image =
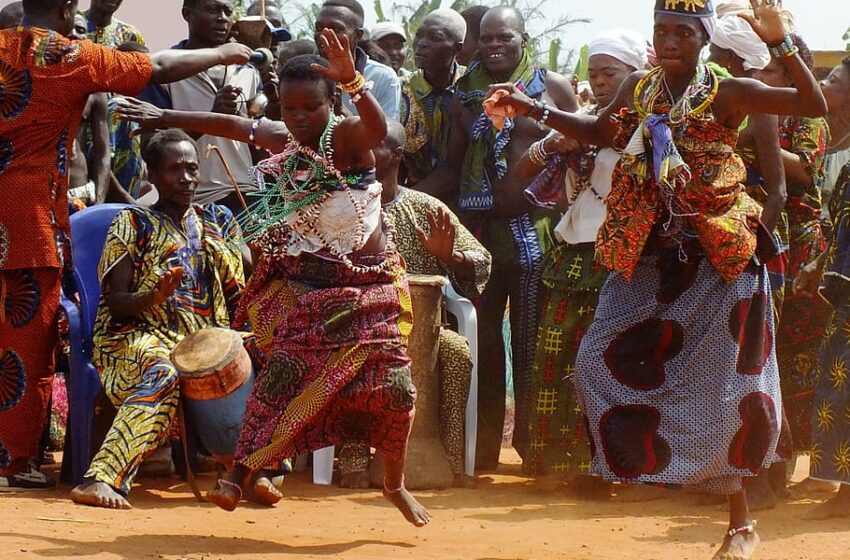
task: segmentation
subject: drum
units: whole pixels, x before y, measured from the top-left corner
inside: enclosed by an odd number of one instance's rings
[[[415,490],[451,488],[453,481],[453,474],[440,436],[439,417],[440,396],[439,392],[440,380],[437,366],[440,334],[442,326],[442,289],[447,283],[446,277],[427,275],[408,275],[413,308],[414,322],[408,348],[412,363],[412,377],[417,390],[416,413],[410,436],[405,469],[405,483],[407,488]],[[373,484],[378,485],[383,483],[382,461],[378,457],[372,461],[371,476]]]
[[[243,345],[243,338],[238,332],[220,328],[205,328],[184,338],[172,351],[171,358],[179,373],[180,387],[186,414],[187,430],[196,434],[204,447],[224,464],[229,465],[234,454],[246,405],[253,383],[253,371],[250,358]]]

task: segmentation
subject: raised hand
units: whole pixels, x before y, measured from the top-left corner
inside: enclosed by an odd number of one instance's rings
[[[782,0],[750,0],[753,11],[752,15],[745,12],[737,15],[747,21],[759,37],[769,46],[774,46],[780,44],[784,39],[787,33],[784,22],[782,18]]]
[[[156,130],[160,125],[160,121],[164,111],[158,107],[143,101],[133,98],[122,98],[116,101],[115,109],[119,117],[123,120],[139,123],[140,128],[135,130],[131,133],[134,136],[144,132],[151,132]]]
[[[253,50],[243,44],[230,42],[217,47],[222,57],[222,64],[226,65],[245,64],[249,62],[253,52]]]
[[[321,32],[319,39],[319,49],[328,61],[327,67],[312,63],[310,69],[333,81],[344,84],[351,82],[355,79],[356,75],[355,63],[350,48],[350,42],[346,35],[338,36],[333,30],[325,28]]]
[[[152,292],[154,305],[159,305],[167,301],[170,296],[173,295],[177,288],[180,284],[185,274],[185,268],[177,266],[168,270],[159,278],[156,286]]]
[[[439,207],[436,213],[428,213],[427,218],[429,229],[429,233],[416,226],[416,234],[428,253],[435,257],[443,263],[451,263],[454,252],[454,246],[456,235],[456,229],[448,213]]]

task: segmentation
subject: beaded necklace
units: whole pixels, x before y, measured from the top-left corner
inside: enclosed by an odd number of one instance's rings
[[[313,235],[325,249],[355,272],[376,272],[384,269],[390,263],[385,259],[380,265],[366,266],[355,265],[348,255],[335,250],[318,225],[323,208],[334,191],[346,192],[356,215],[356,220],[353,226],[353,235],[363,244],[367,243],[365,219],[367,201],[360,203],[353,195],[349,185],[355,182],[354,175],[347,177],[337,169],[334,160],[333,136],[337,126],[345,117],[332,115],[319,140],[319,153],[291,137],[284,152],[259,164],[258,171],[278,177],[273,187],[257,194],[258,201],[249,208],[245,228],[248,239],[255,239],[262,250],[277,257],[286,254],[294,232],[306,232]],[[296,212],[300,214],[294,224],[283,226],[283,219]],[[388,245],[392,243],[392,230],[386,232]]]

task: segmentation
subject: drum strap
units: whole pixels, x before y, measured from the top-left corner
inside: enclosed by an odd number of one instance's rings
[[[198,501],[202,503],[206,501],[202,496],[189,460],[188,444],[187,427],[184,412],[183,400],[181,396],[178,406],[178,410],[179,428],[186,469],[187,481],[194,495]]]

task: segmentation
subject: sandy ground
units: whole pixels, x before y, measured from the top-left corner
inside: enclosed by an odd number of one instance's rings
[[[67,487],[45,493],[0,493],[0,558],[183,559],[281,559],[285,558],[408,559],[448,558],[486,560],[531,559],[709,559],[725,528],[725,512],[718,506],[695,506],[695,496],[671,491],[668,499],[648,503],[578,502],[562,494],[542,495],[533,492],[528,479],[520,476],[517,456],[506,450],[498,473],[479,477],[477,488],[418,494],[435,518],[424,530],[411,527],[381,497],[379,491],[351,491],[311,485],[307,472],[288,476],[284,488],[287,498],[271,510],[245,506],[230,514],[194,500],[187,486],[177,479],[142,479],[130,497],[136,509],[116,512],[76,506],[69,501]],[[850,521],[803,522],[802,517],[818,500],[799,499],[758,515],[763,544],[756,558],[767,560],[845,560],[850,558]],[[212,486],[213,476],[203,476],[202,487]]]

